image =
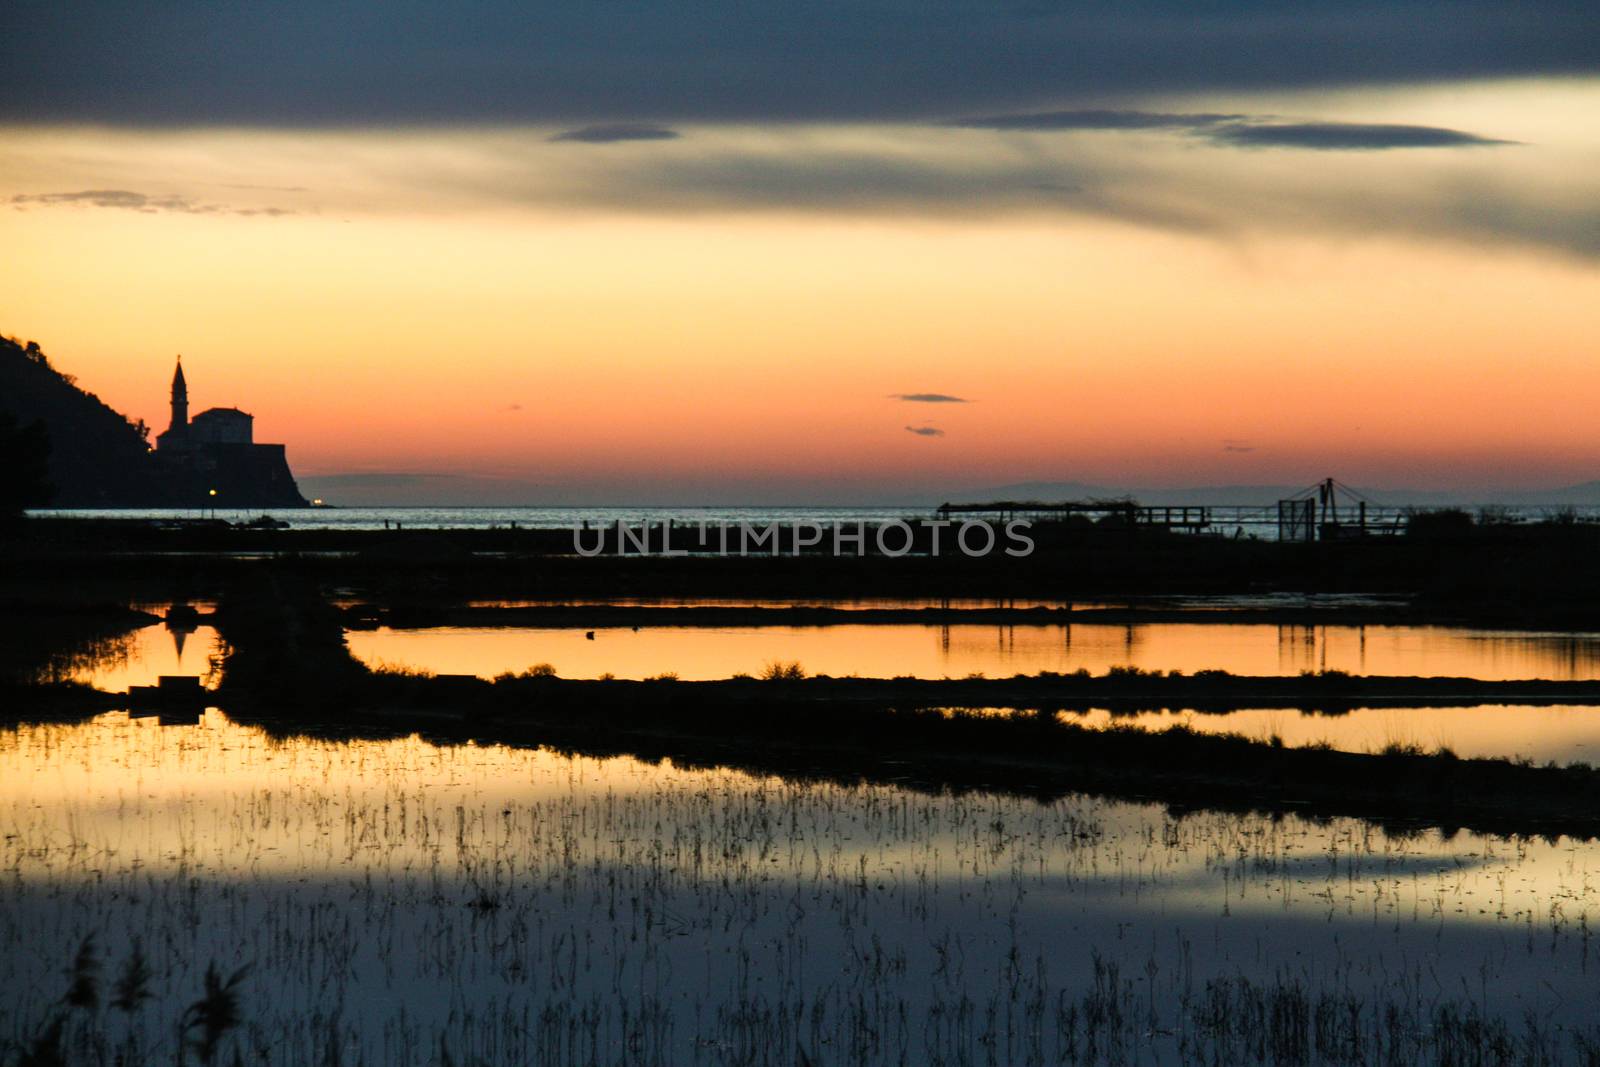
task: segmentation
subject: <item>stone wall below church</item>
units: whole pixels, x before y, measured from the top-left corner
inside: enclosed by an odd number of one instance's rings
[[[157,451],[154,456],[161,465],[162,480],[172,491],[172,505],[179,506],[234,508],[299,507],[308,503],[300,493],[287,463],[285,446],[280,444],[209,444],[181,452],[165,453]]]

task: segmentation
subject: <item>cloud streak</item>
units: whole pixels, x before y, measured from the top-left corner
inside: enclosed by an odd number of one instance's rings
[[[301,213],[336,217],[517,210],[603,212],[681,218],[759,213],[853,215],[889,218],[1100,220],[1227,241],[1281,235],[1315,239],[1371,236],[1521,247],[1600,261],[1600,142],[1534,143],[1501,151],[1319,151],[1314,167],[1265,145],[1201,150],[1210,134],[1232,128],[1211,112],[1151,111],[1166,123],[1181,115],[1193,128],[1148,126],[1156,135],[1000,135],[993,131],[934,124],[790,128],[696,127],[689,139],[660,141],[638,151],[591,151],[518,128],[465,131],[275,133],[10,131],[14,187],[1,193],[16,210],[71,207],[202,215],[287,213],[269,202],[217,204],[179,190],[142,192],[152,173],[183,174],[192,190],[214,189],[249,176],[256,185],[306,188],[294,203]],[[1278,140],[1334,139],[1344,145],[1429,141],[1437,127],[1275,121]],[[1582,115],[1600,99],[1600,87],[1559,96],[1560,114]]]
[[[941,437],[945,436],[945,431],[936,427],[930,426],[916,426],[908,425],[903,428],[908,432],[915,435],[923,437]]]
[[[52,206],[73,205],[136,211],[149,214],[170,213],[201,215],[226,214],[230,215],[276,217],[295,213],[289,210],[275,207],[243,208],[197,202],[187,197],[174,194],[149,195],[125,189],[101,189],[69,192],[13,195],[9,200],[14,206],[25,207],[29,205]]]
[[[1489,138],[1463,131],[1440,127],[1412,125],[1323,122],[1300,123],[1232,123],[1209,129],[1204,136],[1219,144],[1248,148],[1274,147],[1320,150],[1355,150],[1368,151],[1394,149],[1484,147],[1512,145],[1517,142]]]
[[[678,131],[663,126],[639,123],[612,123],[585,126],[560,132],[550,137],[549,141],[558,143],[609,144],[627,142],[677,140],[681,135]]]
[[[1273,147],[1324,150],[1366,150],[1503,146],[1517,142],[1490,138],[1464,131],[1442,127],[1402,124],[1331,122],[1284,122],[1269,116],[1223,113],[1178,113],[1101,110],[1076,110],[989,116],[952,121],[947,126],[1005,132],[1159,131],[1189,133],[1223,146],[1248,148]]]
[[[1245,121],[1250,117],[1242,114],[1202,113],[1168,113],[1127,110],[1089,109],[992,115],[950,121],[947,125],[960,128],[1006,131],[1053,132],[1068,131],[1191,130],[1223,123]]]
[[[890,398],[908,402],[939,404],[948,403],[968,403],[972,402],[964,398],[946,394],[934,393],[908,393],[906,394],[891,394]]]

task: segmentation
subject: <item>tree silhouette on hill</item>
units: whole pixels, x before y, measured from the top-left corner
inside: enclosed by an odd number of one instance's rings
[[[0,415],[10,416],[12,434],[23,435],[11,448],[38,450],[39,443],[28,436],[35,425],[42,436],[46,467],[45,481],[55,489],[49,504],[66,507],[149,505],[161,502],[169,492],[152,460],[144,424],[123,415],[77,385],[74,378],[57,370],[36,343],[0,337]],[[24,475],[7,471],[2,476],[6,481],[6,506],[16,508],[15,500],[27,499],[23,506],[39,505],[35,485],[23,493]]]
[[[0,412],[0,521],[12,521],[20,517],[26,508],[47,504],[55,491],[49,477],[50,438],[45,425],[37,420],[23,427],[11,413]]]

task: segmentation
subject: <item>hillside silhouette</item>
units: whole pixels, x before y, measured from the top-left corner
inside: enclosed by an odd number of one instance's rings
[[[145,424],[128,418],[78,386],[74,378],[56,369],[37,344],[0,336],[0,413],[9,414],[22,428],[41,423],[48,438],[48,480],[54,490],[47,504],[59,507],[153,506],[168,503],[172,495],[151,459]]]
[[[178,394],[174,394],[174,426],[154,442],[145,423],[122,414],[79,386],[74,377],[55,368],[36,342],[0,337],[0,461],[17,474],[0,483],[0,512],[14,515],[24,507],[105,508],[129,507],[214,508],[301,507],[308,503],[298,491],[282,445],[253,442],[250,414],[228,407],[201,412],[191,425]]]

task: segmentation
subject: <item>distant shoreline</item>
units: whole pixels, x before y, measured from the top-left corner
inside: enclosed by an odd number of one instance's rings
[[[796,555],[790,538],[761,554],[721,555],[713,539],[696,546],[692,525],[670,530],[674,555],[663,555],[667,533],[658,524],[648,538],[648,549],[580,558],[571,528],[512,527],[441,529],[399,524],[389,528],[245,528],[204,521],[163,525],[143,520],[31,519],[0,533],[0,564],[8,569],[11,601],[46,606],[64,594],[112,601],[123,590],[138,589],[138,599],[159,600],[178,587],[188,597],[215,598],[219,590],[262,571],[348,591],[341,597],[434,612],[476,600],[648,598],[828,601],[873,598],[1025,600],[1045,604],[1124,597],[1327,595],[1404,598],[1400,610],[1347,612],[1347,617],[1511,628],[1600,629],[1600,522],[1480,523],[1460,512],[1397,534],[1292,543],[1090,522],[1035,526],[1036,552],[1025,558],[927,554],[926,536],[904,556],[833,554],[816,545]],[[1267,621],[1283,623],[1332,621],[1318,604],[1289,604]]]
[[[940,502],[922,504],[672,505],[639,504],[595,505],[532,504],[496,505],[341,504],[335,501],[301,507],[230,507],[223,503],[202,507],[30,508],[27,517],[47,521],[94,521],[120,523],[155,521],[187,522],[214,519],[236,525],[264,515],[287,521],[293,529],[382,529],[396,525],[418,529],[498,529],[513,523],[525,528],[570,530],[587,522],[591,527],[619,522],[673,523],[688,528],[701,522],[880,521],[932,518],[937,514]],[[1493,513],[1498,521],[1522,524],[1535,523],[1560,515],[1600,522],[1600,503],[1543,502],[1504,502],[1490,500],[1471,503],[1428,501],[1386,504],[1386,510],[1419,512],[1464,511],[1470,515]],[[1215,501],[1138,500],[1148,507],[1221,508]],[[1264,522],[1274,504],[1243,501],[1237,506],[1261,510]],[[1233,532],[1220,516],[1214,524],[1219,534]]]

